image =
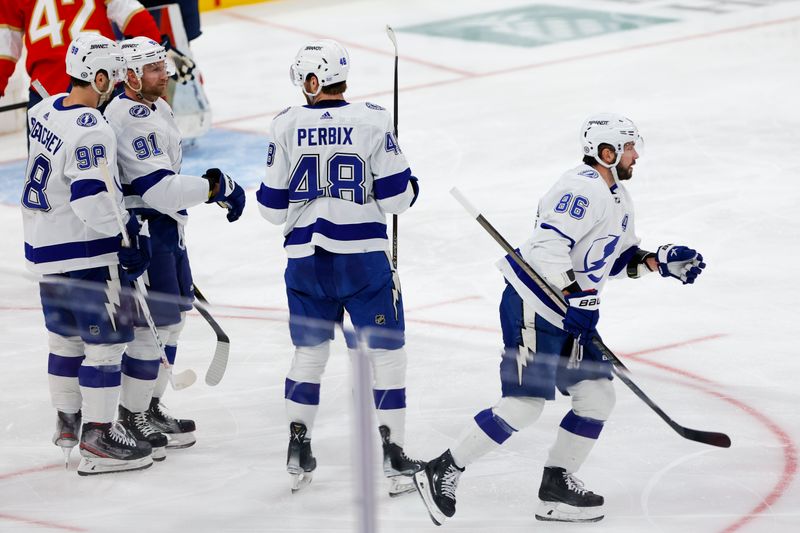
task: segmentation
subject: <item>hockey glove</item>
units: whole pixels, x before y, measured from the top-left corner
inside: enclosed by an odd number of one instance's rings
[[[145,272],[150,263],[151,253],[151,248],[149,236],[144,235],[136,216],[131,216],[126,226],[127,231],[130,241],[130,247],[121,247],[118,253],[119,262],[123,270],[123,275],[126,281],[130,282],[134,280]]]
[[[593,336],[596,335],[596,328],[599,318],[599,308],[600,300],[595,289],[573,293],[565,296],[567,307],[566,314],[564,320],[564,330],[574,336],[580,345],[585,345],[590,342]]]
[[[172,61],[175,66],[175,74],[171,77],[179,83],[184,84],[194,79],[195,62],[190,57],[173,47],[169,38],[167,35],[162,35],[162,45],[167,51],[168,58]]]
[[[231,222],[236,221],[242,214],[245,204],[246,199],[245,194],[241,186],[236,183],[233,179],[216,168],[212,168],[207,170],[203,177],[209,181],[209,199],[206,203],[216,202],[221,206],[228,210],[227,219]]]
[[[683,246],[678,246],[670,244],[666,244],[659,248],[656,257],[658,264],[658,270],[662,277],[672,277],[678,279],[684,284],[689,284],[694,283],[695,279],[701,274],[706,265],[703,261],[703,257],[696,250]]]

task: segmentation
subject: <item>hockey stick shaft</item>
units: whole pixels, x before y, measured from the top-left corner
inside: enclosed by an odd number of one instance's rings
[[[28,104],[27,100],[24,102],[19,102],[2,106],[0,106],[0,113],[20,109],[26,108]]]
[[[215,386],[220,382],[226,370],[230,349],[230,341],[228,336],[222,328],[211,315],[208,309],[209,303],[195,284],[193,291],[197,301],[193,302],[196,309],[212,328],[217,338],[217,342],[215,352],[206,374],[205,380],[208,385]]]
[[[684,438],[705,444],[726,448],[731,446],[730,438],[725,433],[711,432],[691,429],[680,425],[669,416],[633,382],[627,369],[613,352],[597,337],[593,337],[592,344],[611,362],[614,374],[637,396],[674,430]],[[478,223],[482,226],[516,263],[552,301],[564,313],[567,307],[562,297],[555,293],[549,285],[538,274],[516,251],[508,242],[463,195],[457,188],[453,188],[450,192],[456,199]]]
[[[147,291],[143,280],[140,275],[135,281],[135,288],[134,293],[142,313],[159,351],[161,362],[166,369],[170,384],[174,390],[180,390],[193,384],[196,380],[196,375],[189,369],[173,376],[172,367],[167,357],[164,344],[159,334],[145,297]],[[119,205],[115,202],[113,196],[108,196],[111,200],[112,208],[122,236],[123,246],[130,247],[130,240]],[[110,173],[106,159],[99,159],[98,164],[108,191],[113,191],[116,185]]]
[[[393,98],[394,110],[393,125],[395,141],[398,139],[398,124],[399,102],[398,69],[399,58],[396,37],[394,31],[388,24],[386,27],[387,34],[392,42],[394,49],[394,75]],[[398,230],[399,218],[397,214],[393,214],[392,221],[393,221],[392,242],[392,258],[393,268],[396,269],[398,262]]]

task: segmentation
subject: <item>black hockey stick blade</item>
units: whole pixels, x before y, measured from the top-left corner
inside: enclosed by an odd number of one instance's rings
[[[664,420],[675,431],[684,438],[705,444],[726,448],[731,446],[730,438],[722,433],[690,429],[680,425],[670,417],[634,383],[630,376],[627,368],[613,352],[597,337],[593,337],[592,342],[612,364],[612,370],[629,389]],[[492,237],[517,264],[536,284],[563,312],[566,308],[566,304],[560,296],[554,293],[552,289],[531,266],[527,264],[510,244],[479,211],[457,188],[452,188],[450,193],[465,209]]]
[[[208,369],[205,377],[205,381],[208,385],[213,386],[219,384],[226,370],[230,351],[230,342],[229,337],[208,311],[208,302],[195,285],[194,292],[196,299],[194,306],[201,315],[209,324],[212,328],[217,338],[217,342],[214,355]]]
[[[692,429],[681,425],[676,422],[670,417],[632,381],[627,370],[623,366],[615,364],[620,360],[597,338],[593,338],[593,342],[607,358],[610,353],[609,359],[612,361],[612,369],[615,375],[638,397],[675,431],[684,438],[700,443],[723,448],[728,448],[732,445],[729,436],[723,433]]]

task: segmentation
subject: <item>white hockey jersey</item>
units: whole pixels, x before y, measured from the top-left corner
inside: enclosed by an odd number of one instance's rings
[[[635,233],[633,203],[625,187],[618,181],[610,188],[596,171],[588,165],[580,165],[564,174],[540,200],[535,228],[532,237],[519,248],[522,258],[544,279],[558,279],[562,273],[572,269],[582,290],[596,289],[600,294],[608,278],[626,275],[626,267],[641,242]],[[553,325],[563,329],[563,314],[541,289],[507,255],[497,263],[498,268],[527,304]],[[556,294],[560,294],[560,287],[553,287]]]
[[[205,178],[180,174],[182,158],[181,135],[169,105],[164,99],[148,105],[130,99],[124,93],[111,100],[104,113],[117,137],[118,162],[121,181],[127,208],[151,208],[173,217],[182,224],[186,224],[187,216],[184,209],[208,201],[209,183]]]
[[[43,100],[29,111],[30,144],[25,183],[21,200],[24,232],[26,265],[31,271],[41,274],[61,273],[94,267],[118,264],[117,253],[121,244],[119,227],[112,202],[122,208],[123,198],[118,186],[108,191],[97,161],[106,158],[110,173],[114,178],[116,166],[116,143],[114,133],[98,110],[81,105],[65,106],[63,102],[67,94],[59,94]],[[127,213],[123,213],[124,221],[128,219]]]
[[[370,103],[354,104],[336,99],[306,106],[289,108],[273,119],[271,136],[268,140],[266,174],[257,196],[261,215],[274,224],[284,223],[285,248],[290,259],[313,255],[315,245],[334,253],[357,253],[386,250],[388,242],[385,213],[401,213],[413,204],[418,193],[417,182],[392,133],[391,115],[383,108]]]

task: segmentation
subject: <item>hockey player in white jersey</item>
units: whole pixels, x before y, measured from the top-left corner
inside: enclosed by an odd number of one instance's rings
[[[180,133],[168,103],[163,100],[171,70],[166,51],[159,43],[145,37],[135,37],[120,44],[127,67],[124,92],[112,100],[106,108],[105,115],[117,137],[117,153],[126,207],[148,222],[153,256],[144,277],[150,296],[148,303],[170,364],[174,364],[179,336],[194,297],[191,271],[183,236],[188,217],[187,208],[203,203],[221,202],[227,207],[227,219],[232,222],[238,219],[244,207],[245,197],[243,189],[217,169],[209,169],[203,177],[181,174],[182,153]],[[120,421],[137,436],[150,441],[156,461],[165,458],[165,448],[185,448],[195,443],[193,420],[173,418],[160,403],[168,382],[167,370],[160,362],[160,352],[145,321],[137,320],[134,337],[122,366],[122,391],[119,410]]]
[[[290,70],[291,81],[303,91],[308,105],[287,108],[274,119],[268,143],[266,174],[257,196],[262,215],[273,224],[284,224],[285,249],[289,258],[285,274],[290,315],[290,334],[296,349],[285,384],[285,398],[290,431],[287,465],[295,491],[309,482],[316,465],[310,444],[320,396],[320,382],[329,354],[335,325],[341,322],[346,309],[360,337],[364,338],[374,374],[374,395],[383,446],[385,476],[390,477],[390,495],[396,495],[414,489],[408,476],[420,468],[420,462],[408,459],[403,452],[406,401],[405,392],[406,355],[404,349],[404,315],[399,280],[389,261],[385,213],[402,213],[415,202],[418,192],[417,182],[393,135],[391,116],[384,108],[370,103],[351,104],[343,98],[350,64],[348,52],[334,40],[308,42],[298,53]]]
[[[114,421],[120,387],[120,366],[127,344],[133,337],[133,306],[131,296],[121,291],[121,280],[130,280],[144,272],[149,254],[143,240],[139,240],[137,219],[124,214],[133,247],[121,250],[120,232],[115,212],[124,201],[118,187],[108,190],[98,165],[105,159],[112,170],[116,168],[116,145],[114,133],[96,108],[111,95],[116,81],[124,74],[124,61],[116,42],[95,34],[80,34],[70,43],[66,57],[66,71],[73,81],[70,92],[50,96],[29,110],[29,156],[22,199],[26,265],[35,273],[43,275],[40,292],[50,348],[48,367],[51,400],[58,413],[54,443],[63,448],[68,463],[70,449],[80,442],[81,461],[77,473],[87,475],[146,468],[152,465],[151,446],[139,440]]]
[[[584,156],[583,164],[564,173],[539,203],[537,222],[532,236],[519,250],[523,259],[555,289],[563,293],[568,305],[566,313],[561,312],[508,255],[497,264],[508,282],[499,309],[505,347],[500,369],[502,397],[493,407],[481,411],[457,444],[427,464],[426,469],[413,478],[434,523],[438,525],[455,513],[457,483],[466,466],[505,442],[512,434],[534,423],[541,413],[546,400],[554,400],[556,389],[572,398],[572,408],[563,419],[546,462],[538,496],[537,520],[581,522],[598,521],[604,516],[604,498],[584,488],[583,483],[574,476],[590,452],[615,404],[610,364],[591,343],[599,316],[600,294],[608,278],[626,277],[637,278],[652,271],[692,284],[705,266],[701,255],[691,248],[668,244],[651,253],[641,249],[635,232],[633,204],[623,182],[631,178],[642,144],[637,127],[627,118],[613,114],[598,114],[586,120],[579,134]]]

